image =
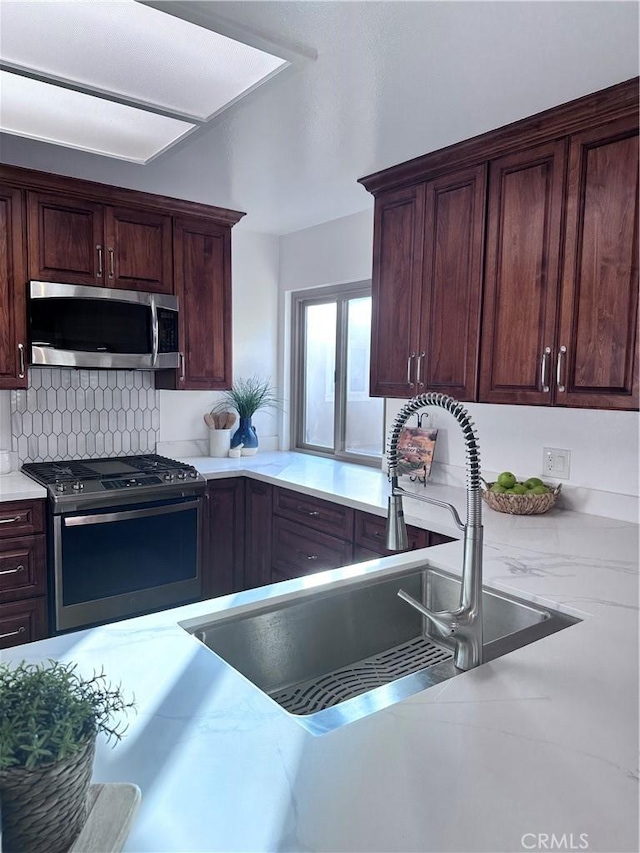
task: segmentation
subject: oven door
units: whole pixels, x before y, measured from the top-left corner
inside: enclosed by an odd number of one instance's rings
[[[202,498],[189,497],[175,500],[62,514],[53,518],[54,587],[53,600],[56,632],[83,627],[197,600],[201,597],[200,547],[202,527]]]

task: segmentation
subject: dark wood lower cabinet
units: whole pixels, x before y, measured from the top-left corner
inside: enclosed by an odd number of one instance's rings
[[[242,589],[248,589],[271,583],[272,521],[273,495],[273,488],[270,484],[247,478],[245,493],[245,546],[244,575],[242,581]]]
[[[272,577],[273,581],[302,576],[319,571],[337,568],[351,563],[353,552],[352,542],[335,537],[275,515],[273,521],[272,566]]]
[[[208,508],[207,513],[208,525],[204,574],[203,598],[214,597],[393,554],[385,548],[386,518],[351,509],[340,504],[278,487],[253,479],[229,478],[209,481],[207,491]],[[408,526],[409,551],[453,541],[447,536]]]
[[[47,626],[47,601],[45,596],[37,598],[32,598],[0,604],[0,648],[8,648],[48,637]]]
[[[205,539],[205,556],[203,562],[203,598],[210,598],[228,594],[243,588],[244,551],[245,537],[245,481],[242,477],[209,481],[207,488],[207,510],[206,514],[207,532]]]

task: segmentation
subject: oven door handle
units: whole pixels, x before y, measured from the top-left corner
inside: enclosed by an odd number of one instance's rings
[[[110,513],[76,516],[61,519],[65,527],[85,526],[89,525],[102,524],[131,520],[162,515],[189,510],[190,509],[197,509],[200,502],[197,499],[169,506],[161,506],[144,509],[124,511]]]

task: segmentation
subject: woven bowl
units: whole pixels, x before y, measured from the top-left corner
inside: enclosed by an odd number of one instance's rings
[[[483,481],[485,487],[482,492],[482,498],[491,509],[499,512],[518,515],[544,514],[554,506],[561,490],[561,484],[555,487],[547,486],[552,490],[545,494],[539,495],[522,495],[490,492],[490,488],[495,483]]]

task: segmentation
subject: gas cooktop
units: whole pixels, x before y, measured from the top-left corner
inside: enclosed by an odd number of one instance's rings
[[[115,504],[124,502],[131,503],[132,496],[143,500],[153,500],[190,494],[204,490],[205,480],[194,467],[171,459],[153,454],[136,456],[23,464],[21,471],[47,488],[54,512],[93,505]]]

